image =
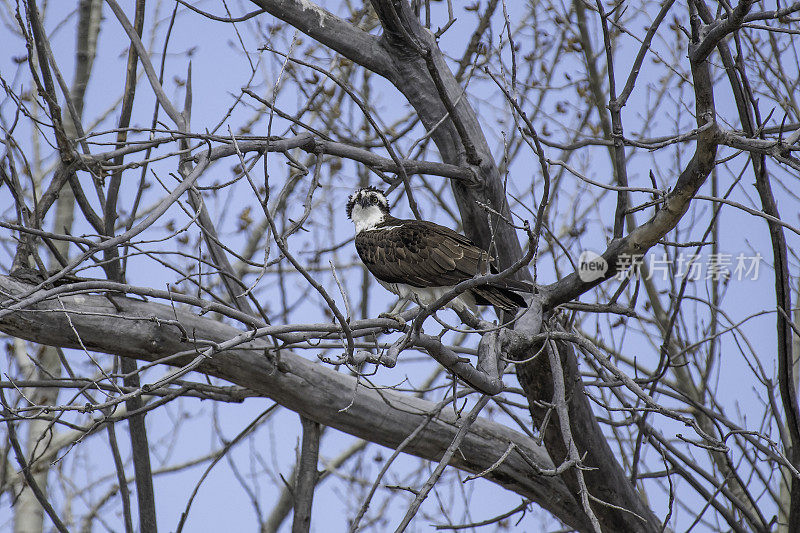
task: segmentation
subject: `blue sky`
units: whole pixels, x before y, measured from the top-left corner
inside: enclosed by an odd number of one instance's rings
[[[733,208],[725,210],[721,218],[720,251],[731,255],[760,253],[765,259],[757,280],[730,281],[723,298],[731,320],[737,322],[765,310],[740,326],[756,353],[731,334],[721,337],[719,362],[709,379],[720,384],[719,401],[748,428],[761,429],[765,386],[754,382],[746,360],[758,357],[769,375],[775,376],[774,293],[767,226],[762,220]],[[270,511],[284,477],[288,477],[298,446],[299,423],[295,414],[279,408],[270,422],[244,441],[213,469],[194,500],[186,531],[251,530]],[[186,72],[191,59],[193,92],[192,131],[201,132],[216,127],[252,74],[231,26],[182,11],[171,36],[164,86],[173,103],[182,106]],[[152,459],[155,469],[206,455],[220,448],[220,435],[229,440],[272,403],[267,398],[228,405],[183,398],[147,415],[150,440],[161,444]],[[693,129],[693,96],[687,83],[661,95],[656,70],[645,68],[624,113],[626,136],[657,137]],[[575,258],[583,250],[603,251],[607,243],[615,199],[610,193],[595,203],[586,192],[595,190],[566,173],[550,222],[553,232],[567,235],[577,223],[587,228],[578,238],[565,237]],[[290,238],[290,249],[300,256],[352,237],[352,228],[344,213],[344,199],[357,183],[358,167],[346,162],[338,173],[323,176],[324,194],[335,209],[315,209],[306,226],[310,231]],[[476,479],[459,489],[473,493],[469,509],[459,504],[461,495],[449,493],[461,484],[445,484],[428,499],[412,530],[426,532],[446,508],[453,523],[484,519],[516,507],[520,498],[485,481]],[[84,124],[89,124],[111,107],[122,92],[127,39],[106,7],[94,73],[87,92]],[[586,104],[575,95],[584,76],[577,55],[565,55],[549,83],[551,87],[535,125],[552,140],[565,141],[571,132],[556,122],[560,102],[568,114],[580,113]],[[113,465],[104,437],[95,436],[70,452],[58,467],[79,486],[91,479],[103,478],[95,490],[98,495],[113,483]],[[338,530],[356,510],[368,485],[353,495],[351,484],[333,475],[315,494],[315,531]],[[218,193],[204,196],[222,237],[236,250],[245,240],[236,230],[236,218],[248,205],[256,216],[260,210],[246,181],[242,180]],[[174,529],[205,464],[156,477],[159,526],[165,531]],[[673,169],[686,163],[692,147],[677,145],[657,152],[635,151],[628,166],[630,186],[649,187],[651,170],[660,188],[674,182]],[[468,98],[485,123],[487,137],[498,161],[502,158],[503,132],[509,132],[507,104],[489,81],[477,80],[469,85]],[[608,343],[651,368],[657,363],[658,349],[640,329],[615,327],[616,316],[586,316],[584,326],[596,328]],[[59,24],[75,9],[72,2],[49,3],[46,23],[55,55],[68,82],[72,76],[75,19]],[[266,95],[281,73],[281,60],[257,49],[267,39],[248,24],[240,24],[240,34],[258,71],[252,89]],[[380,384],[421,383],[435,367],[418,354],[406,354],[403,364],[394,369],[381,368],[371,379]],[[325,320],[316,294],[306,292],[303,280],[293,275],[287,284],[289,301],[304,299],[288,316],[294,323]],[[130,259],[128,282],[162,289],[180,276],[141,256]],[[538,162],[531,153],[516,158],[508,174],[510,192],[526,196],[532,185],[541,194]],[[569,163],[596,181],[610,182],[611,170],[605,147],[580,150]],[[0,72],[5,80],[28,80],[12,59],[26,54],[21,42],[3,29],[0,33]],[[398,92],[387,83],[374,79],[375,113],[387,124],[405,113]],[[699,241],[709,218],[711,203],[699,200],[669,240]],[[391,451],[372,444],[358,462],[346,465],[342,472],[369,483]],[[474,25],[474,14],[463,13],[439,43],[445,54],[457,56]],[[133,126],[149,127],[154,101],[145,79],[141,79],[135,104]],[[400,457],[385,479],[390,484],[404,484],[416,469],[431,470],[414,458]],[[321,456],[329,460],[353,443],[350,437],[330,429],[323,437]],[[663,58],[685,54],[685,43],[665,29],[653,43]],[[238,106],[216,133],[227,135],[253,116],[252,100],[245,99],[246,106]],[[797,197],[775,183],[775,193],[785,220],[797,224]],[[550,255],[538,263],[539,282],[548,283],[568,270],[568,261],[560,256],[557,269]],[[231,179],[234,160],[224,160],[207,172],[199,183],[205,187]],[[170,219],[179,227],[190,219],[175,206],[143,238],[166,236]],[[275,195],[289,174],[283,157],[270,154],[270,184]],[[730,198],[753,208],[759,205],[747,171]],[[638,45],[622,38],[616,61],[620,86]],[[256,289],[265,306],[276,314],[281,302],[273,281],[265,278]],[[406,493],[389,502],[383,511],[388,527],[397,523],[411,497]],[[455,228],[455,222],[432,204],[431,195],[420,194],[422,215]],[[741,154],[719,170],[721,189],[725,189],[747,163]],[[352,265],[356,251],[349,245],[322,257],[320,264]],[[723,83],[715,95],[722,120],[736,121],[730,96]],[[395,297],[375,286],[369,310],[372,316],[392,306]],[[684,314],[685,330],[701,330],[708,324],[708,313],[690,301],[696,314]],[[120,203],[127,210],[138,183],[138,170],[126,171]],[[651,504],[660,517],[666,513],[666,497],[655,482],[647,482]],[[303,94],[285,89],[278,98],[278,105],[289,111],[305,104]],[[152,171],[171,186],[176,163],[174,158],[153,163]],[[554,522],[533,512],[518,526],[528,532],[554,526]],[[172,4],[166,4],[159,12],[154,50],[160,50]],[[359,293],[360,269],[338,270],[352,296]],[[287,216],[299,216],[310,175],[301,180]],[[664,418],[650,419],[669,436],[690,431]],[[164,195],[163,189],[155,181],[142,202],[143,210]],[[116,499],[107,505],[104,520],[118,526],[120,507]],[[394,192],[395,216],[411,216],[405,198]],[[278,51],[291,49],[291,31],[269,41]],[[72,494],[56,493],[56,501],[71,500],[77,514],[88,505]],[[691,285],[689,293],[708,298],[709,283],[701,279]],[[0,196],[4,219],[12,219],[11,198],[2,188]],[[261,116],[252,127],[252,134],[266,135],[268,116]],[[118,115],[112,112],[94,131],[112,130]],[[325,288],[344,305],[334,280],[325,275]],[[287,124],[276,116],[271,134],[287,135]],[[687,526],[693,517],[677,508],[674,524]],[[147,244],[149,250],[176,251],[173,242]],[[341,114],[358,117],[358,107],[344,101]],[[75,367],[91,374],[91,365],[76,353]],[[165,370],[156,367],[142,375],[145,382],[158,378]],[[517,35],[527,51],[536,29]],[[327,54],[316,50],[315,64],[328,66]],[[644,459],[655,470],[660,466],[651,449]],[[201,2],[199,7],[221,14],[217,3]],[[643,26],[648,17],[642,14],[630,24],[633,29]],[[148,33],[152,27],[155,5],[148,3]],[[261,32],[274,20],[264,14],[259,19]],[[658,97],[658,112],[652,117],[645,112]],[[797,235],[787,231],[791,250],[798,244]],[[515,204],[514,213],[530,219],[528,211]],[[735,155],[731,149],[721,149],[717,159]],[[636,204],[649,200],[648,194],[633,195]],[[73,233],[90,232],[79,220]],[[187,231],[192,243],[198,238],[196,226]],[[636,310],[647,315],[642,294]],[[425,158],[437,161],[435,149],[428,149]],[[659,282],[664,302],[670,286]],[[98,268],[79,275],[102,277]],[[0,111],[7,118],[10,102],[4,101]],[[558,149],[547,149],[548,157],[559,159]],[[299,34],[298,51],[310,41]],[[446,386],[432,396],[438,400],[448,392]],[[501,37],[496,29],[491,42],[498,47]],[[428,181],[444,185],[444,178],[429,176]],[[635,215],[641,224],[652,209]],[[455,316],[446,311],[440,315],[454,324]],[[447,186],[442,195],[454,205]],[[599,49],[601,33],[596,33],[594,45]],[[593,292],[580,300],[596,301]],[[517,5],[508,7],[513,21]],[[464,476],[451,469],[445,476]],[[26,140],[24,126],[16,134]],[[126,439],[120,438],[126,458]],[[700,193],[711,194],[709,184]],[[506,419],[495,410],[493,418]],[[513,376],[506,383],[517,386]]]

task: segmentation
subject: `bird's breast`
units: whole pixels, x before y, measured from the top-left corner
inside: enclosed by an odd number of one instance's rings
[[[386,289],[402,298],[410,300],[422,305],[428,305],[432,303],[453,288],[449,286],[435,287],[415,287],[408,284],[400,283],[392,283],[383,281],[378,278],[378,282]]]

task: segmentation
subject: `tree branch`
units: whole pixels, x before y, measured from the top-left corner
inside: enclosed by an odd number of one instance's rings
[[[314,493],[319,476],[318,467],[319,448],[321,432],[320,424],[301,416],[302,432],[302,443],[293,495],[294,499],[294,511],[292,533],[308,533],[311,522],[311,512]]]
[[[250,0],[275,17],[288,23],[317,41],[356,63],[381,75],[385,75],[391,64],[390,57],[379,45],[378,39],[308,0]]]
[[[251,389],[316,422],[391,448],[398,446],[420,423],[435,404],[387,389],[378,390],[357,386],[355,378],[313,363],[286,350],[281,351],[280,370],[269,363],[262,353],[271,346],[265,339],[254,339],[234,349],[223,351],[204,361],[197,370]],[[194,332],[208,342],[223,342],[243,333],[232,326],[165,305],[120,297],[114,297],[115,306],[104,295],[80,294],[42,301],[23,310],[9,313],[0,319],[0,331],[39,343],[67,347],[78,347],[79,343],[67,319],[66,313],[87,349],[154,362],[192,348],[193,344],[174,323],[177,317],[184,331]],[[536,502],[565,523],[581,531],[589,530],[583,515],[560,479],[530,475],[530,468],[520,454],[513,455],[484,477]],[[465,438],[451,465],[471,473],[482,472],[490,467],[512,441],[524,455],[546,468],[552,468],[548,454],[528,437],[497,423],[479,417]],[[438,460],[455,435],[458,427],[456,416],[445,409],[406,449],[407,453],[429,460]],[[0,290],[9,299],[29,293],[32,287],[7,276],[0,276]],[[196,354],[192,353],[171,358],[169,365],[189,364]],[[0,306],[6,309],[11,300],[6,299]]]

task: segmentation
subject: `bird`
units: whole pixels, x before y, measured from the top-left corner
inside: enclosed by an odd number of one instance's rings
[[[349,196],[346,208],[347,216],[355,225],[355,248],[362,262],[382,286],[400,297],[393,309],[381,316],[396,317],[409,300],[423,306],[429,305],[461,282],[481,275],[497,272],[491,255],[463,235],[449,228],[429,221],[399,219],[391,216],[389,200],[382,191],[372,186],[358,188]],[[515,280],[504,279],[472,287],[446,304],[457,312],[465,310],[474,313],[477,305],[491,305],[500,310],[512,312],[528,306],[520,292],[534,292],[531,284]]]

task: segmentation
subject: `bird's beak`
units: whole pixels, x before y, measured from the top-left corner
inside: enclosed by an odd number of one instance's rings
[[[369,198],[367,195],[362,195],[357,201],[357,202],[362,208],[366,208],[370,205]]]

